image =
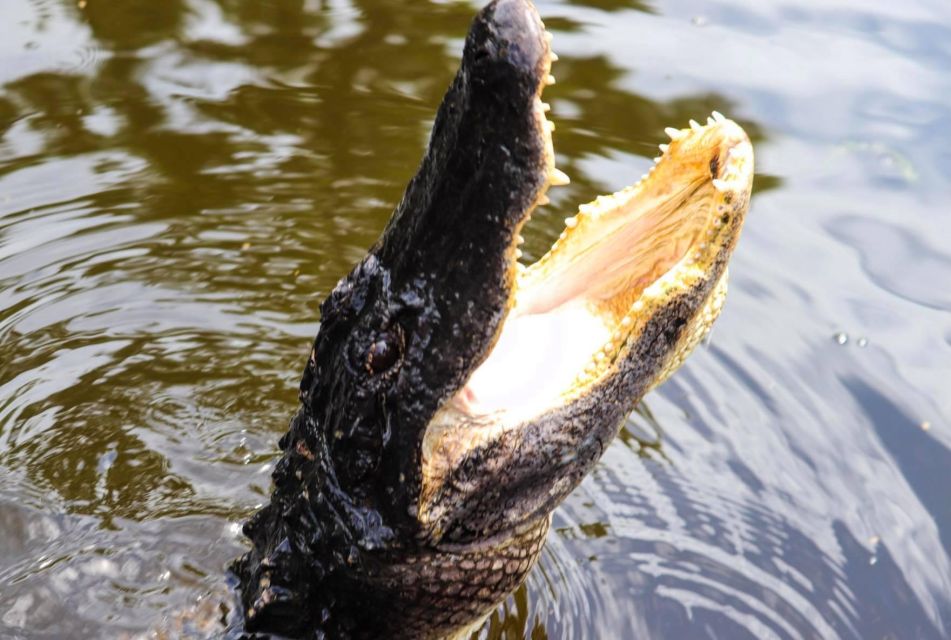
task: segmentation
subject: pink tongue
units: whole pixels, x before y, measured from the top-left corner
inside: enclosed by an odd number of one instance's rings
[[[681,205],[687,196],[667,195],[662,198],[642,199],[634,210],[613,212],[601,218],[595,227],[582,223],[568,236],[559,250],[558,265],[546,273],[543,280],[537,281],[519,294],[518,307],[512,312],[521,315],[546,313],[572,300],[603,300],[623,292],[636,293],[674,266],[688,250],[700,227],[701,219],[694,207]]]
[[[568,389],[577,375],[581,373],[594,354],[611,336],[609,329],[601,320],[587,310],[583,303],[568,303],[549,313],[517,316],[509,315],[498,342],[489,357],[473,374],[459,398],[468,405],[467,409],[474,413],[483,414],[501,410],[534,414],[553,404],[563,390]]]

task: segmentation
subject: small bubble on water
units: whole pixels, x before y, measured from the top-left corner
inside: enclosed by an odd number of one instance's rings
[[[928,421],[924,421],[919,424],[920,428],[924,431],[929,431],[931,428],[931,423]]]
[[[837,332],[833,337],[837,344],[842,345],[846,345],[849,339],[847,334],[843,332]]]
[[[877,556],[872,556],[869,561],[869,564],[873,566],[877,564]]]
[[[868,345],[868,341],[866,337],[862,337],[857,340],[857,345],[862,348],[866,347]]]

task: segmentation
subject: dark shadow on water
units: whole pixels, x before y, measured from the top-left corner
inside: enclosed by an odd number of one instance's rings
[[[914,492],[933,518],[945,550],[951,554],[951,483],[935,481],[939,479],[951,477],[951,452],[920,427],[920,423],[914,420],[882,392],[861,378],[853,377],[843,380],[844,385],[850,392]],[[951,614],[951,602],[947,611]]]

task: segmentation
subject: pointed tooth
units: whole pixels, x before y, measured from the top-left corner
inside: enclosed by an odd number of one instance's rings
[[[546,78],[545,83],[548,85],[553,85],[556,83],[556,79],[553,75],[549,74]]]
[[[595,207],[590,204],[583,204],[579,206],[579,212],[583,214],[591,214],[595,211]]]
[[[712,179],[712,183],[715,188],[720,191],[724,191],[728,189],[728,184],[725,180],[719,179]]]
[[[567,217],[564,222],[567,228],[572,229],[576,227],[578,222],[576,217]]]
[[[626,316],[622,318],[621,323],[620,323],[622,327],[627,327],[631,325],[632,321],[630,317]]]
[[[671,127],[665,128],[665,133],[673,140],[678,140],[682,138],[685,134],[682,130]]]
[[[524,237],[517,233],[516,238],[516,243],[519,245],[524,244],[525,240]]]
[[[662,161],[662,156],[658,156],[653,159],[653,161],[655,165],[658,164]]]
[[[550,51],[550,60],[554,62],[559,60],[559,56],[553,51]]]
[[[711,115],[716,122],[721,123],[725,121],[726,119],[721,113],[717,111],[713,111]]]
[[[544,35],[545,40],[549,43],[551,43],[553,39],[553,34],[545,30]]]
[[[695,120],[691,119],[690,121],[689,119],[689,124],[692,130],[696,131],[700,131],[702,129],[701,125],[697,122]]]
[[[515,253],[516,259],[520,259],[521,258],[523,254],[521,249],[516,248]]]
[[[712,116],[707,118],[707,125],[710,126],[714,125],[715,123],[715,121]]]
[[[538,199],[538,205],[541,206],[547,205],[551,202],[547,194],[542,194]]]
[[[640,181],[643,181],[647,179],[648,178],[648,174],[646,173],[641,176]]]
[[[550,112],[552,106],[548,103],[543,102],[542,104],[542,108],[544,113]]]
[[[667,153],[669,146],[668,144],[661,144],[660,143],[659,148],[662,153]]]
[[[570,180],[569,176],[557,168],[553,168],[551,174],[551,184],[554,186],[562,186],[570,184]]]
[[[550,120],[545,120],[545,125],[549,132],[554,132],[555,130],[555,124],[554,122]]]

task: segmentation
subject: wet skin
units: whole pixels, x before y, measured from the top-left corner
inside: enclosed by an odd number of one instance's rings
[[[526,270],[517,264],[521,230],[549,187],[568,180],[554,166],[550,128],[540,96],[551,75],[550,38],[528,0],[496,0],[479,13],[471,26],[459,71],[439,109],[426,155],[378,242],[321,305],[321,326],[300,384],[300,410],[280,443],[283,455],[274,472],[272,499],[243,528],[253,548],[235,563],[247,631],[330,638],[443,637],[478,622],[525,578],[543,545],[552,512],[598,461],[634,403],[671,373],[709,329],[725,296],[726,267],[748,207],[753,157],[743,130],[718,114],[705,126],[674,132],[655,169],[639,184],[580,208],[551,252]],[[605,342],[583,356],[588,364],[569,371],[569,384],[525,407],[497,406],[476,373],[503,351],[508,329],[527,319],[567,323],[583,343],[588,325],[604,331]]]

